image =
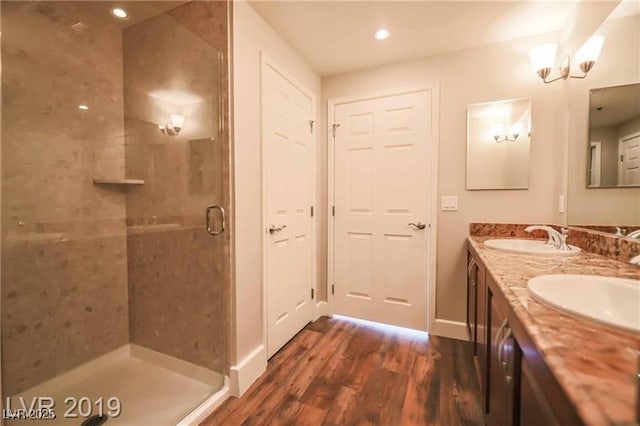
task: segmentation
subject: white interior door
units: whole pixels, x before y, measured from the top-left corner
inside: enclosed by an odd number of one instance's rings
[[[312,220],[310,212],[313,198],[313,147],[309,120],[313,119],[313,103],[311,98],[265,62],[263,78],[263,137],[265,190],[266,248],[265,270],[266,276],[267,350],[269,358],[310,321],[312,314],[311,292],[313,284],[312,275]]]
[[[620,184],[625,185],[640,185],[640,134],[620,140],[620,167],[619,171],[620,177]]]
[[[421,330],[427,329],[427,316],[430,221],[429,212],[431,164],[429,157],[432,142],[432,93],[429,89],[415,92],[335,105],[334,109],[335,131],[335,161],[334,194],[335,201],[334,244],[334,311],[339,314]]]

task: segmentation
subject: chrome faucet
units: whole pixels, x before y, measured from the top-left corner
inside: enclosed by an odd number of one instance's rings
[[[615,235],[618,236],[625,236],[627,232],[626,228],[624,228],[616,226],[616,231]]]
[[[626,238],[639,239],[640,239],[640,229],[635,231],[634,231],[630,233],[625,236]]]
[[[546,244],[551,245],[560,250],[571,250],[571,248],[567,245],[566,240],[568,235],[568,231],[564,227],[562,234],[557,231],[553,228],[549,226],[543,225],[533,225],[526,228],[525,229],[526,232],[530,233],[536,230],[541,230],[547,232],[548,235],[548,239]]]
[[[567,244],[567,242],[569,231],[567,228],[561,228],[560,242],[560,246],[556,248],[562,251],[569,251],[573,249]]]
[[[640,255],[639,255],[637,256],[636,256],[630,260],[630,264],[637,266],[640,266]]]

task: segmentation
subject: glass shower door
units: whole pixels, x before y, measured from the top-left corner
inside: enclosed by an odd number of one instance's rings
[[[227,338],[229,295],[229,233],[214,234],[222,229],[222,216],[216,208],[206,217],[207,205],[229,205],[228,148],[225,127],[226,72],[222,51],[226,48],[226,2],[127,2],[123,7],[127,19],[118,18],[111,2],[2,2],[2,140],[2,280],[1,284],[2,358],[2,391],[14,410],[42,395],[55,398],[56,423],[76,425],[89,416],[110,413],[109,424],[174,424],[222,386],[227,369]],[[105,404],[116,399],[117,413]]]

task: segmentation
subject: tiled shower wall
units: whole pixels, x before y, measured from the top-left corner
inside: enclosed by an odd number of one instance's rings
[[[131,342],[219,371],[226,369],[229,293],[229,231],[215,239],[204,232],[204,207],[208,204],[230,205],[228,133],[218,129],[217,83],[226,78],[226,56],[219,76],[216,50],[226,52],[226,2],[194,2],[123,30],[83,8],[83,2],[2,2],[2,310],[3,390],[10,396],[125,344]],[[159,134],[157,126],[173,112],[183,112],[187,119],[183,130],[177,138]],[[144,187],[127,188],[93,185],[93,177],[120,178],[125,176],[146,179]],[[76,107],[86,102],[91,109],[83,111]],[[81,20],[82,28],[71,28]]]
[[[193,2],[124,30],[124,67],[126,147],[126,172],[128,177],[145,179],[145,185],[130,190],[127,195],[127,236],[130,331],[132,342],[220,372],[224,371],[226,363],[228,316],[228,232],[214,238],[205,232],[204,208],[212,203],[228,206],[228,140],[219,123],[219,99],[221,83],[225,67],[218,52],[226,52],[226,2]],[[185,115],[185,125],[178,136],[162,134],[155,123],[167,123],[172,112]],[[211,216],[215,228],[221,227],[218,213],[214,211]]]
[[[129,342],[125,224],[126,200],[124,192],[94,186],[92,179],[98,175],[121,178],[124,174],[122,48],[121,29],[97,18],[76,2],[2,2],[2,324],[3,372],[4,390],[9,396]],[[90,110],[78,110],[78,104],[89,104]],[[71,27],[81,21],[83,27]]]

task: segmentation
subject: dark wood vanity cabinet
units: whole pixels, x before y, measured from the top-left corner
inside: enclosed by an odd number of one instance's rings
[[[537,426],[541,425],[552,426],[558,426],[560,425],[543,392],[536,380],[528,360],[524,356],[521,360],[520,371],[520,387],[519,410],[519,426]]]
[[[474,347],[474,360],[482,394],[482,403],[486,424],[491,426],[532,425],[578,425],[582,423],[547,366],[542,355],[537,349],[489,272],[474,252],[469,249],[467,267],[467,325],[470,340]]]
[[[486,299],[487,295],[486,276],[486,269],[483,263],[470,252],[468,252],[467,271],[467,327],[469,338],[473,345],[474,362],[480,383],[484,383],[486,379],[487,345],[487,320]]]
[[[476,299],[477,295],[476,285],[477,281],[477,261],[469,252],[467,264],[467,313],[466,326],[469,339],[474,344],[474,356],[476,355],[475,346],[477,331],[476,327],[477,313],[477,308],[478,304]]]
[[[517,384],[516,371],[520,357],[520,350],[509,324],[508,311],[497,299],[490,287],[488,293],[488,362],[487,378],[485,387],[486,403],[486,419],[488,424],[495,425],[512,425],[518,423],[516,416],[518,411],[516,401],[517,394],[516,389]]]

